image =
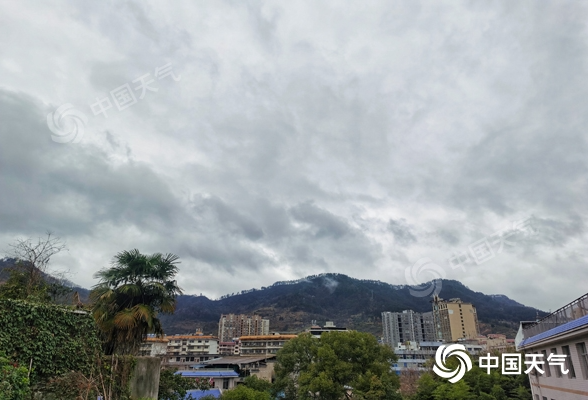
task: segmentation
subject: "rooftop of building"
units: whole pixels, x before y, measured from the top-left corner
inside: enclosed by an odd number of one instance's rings
[[[562,326],[574,321],[584,316],[588,315],[588,293],[587,293],[548,315],[534,322],[526,321],[522,321],[521,324],[525,338],[531,338],[540,334],[551,330],[559,326]]]
[[[220,389],[216,388],[215,389],[203,390],[187,390],[185,399],[191,399],[198,400],[206,396],[211,396],[214,398],[220,398],[222,393]]]
[[[584,329],[588,327],[588,315],[584,316],[556,327],[540,333],[531,337],[525,339],[520,343],[519,347],[524,348],[532,344],[539,342],[543,340],[554,338],[561,335],[571,333],[574,331]]]
[[[156,342],[163,343],[168,343],[169,341],[168,339],[161,337],[160,338],[154,337],[148,337],[146,340],[146,342],[153,343],[158,343]]]
[[[243,336],[239,338],[241,342],[245,340],[288,340],[296,338],[298,336],[295,334],[277,334],[275,335],[269,335],[247,336]]]
[[[229,356],[217,358],[201,362],[201,364],[206,365],[239,365],[255,363],[266,360],[271,359],[277,357],[274,355],[266,355],[262,356]]]
[[[181,335],[167,335],[166,334],[165,339],[171,340],[196,339],[200,340],[204,339],[208,340],[212,339],[213,340],[217,340],[219,339],[215,336],[210,335],[190,334],[185,334]]]
[[[492,339],[497,339],[502,338],[506,339],[506,336],[503,334],[489,334],[488,333],[487,338]]]
[[[215,370],[203,368],[196,370],[178,371],[174,374],[180,375],[184,377],[208,377],[212,378],[219,377],[237,377],[240,375],[233,370]]]

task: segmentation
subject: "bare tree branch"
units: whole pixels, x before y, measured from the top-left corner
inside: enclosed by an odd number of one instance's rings
[[[17,266],[25,271],[28,275],[27,292],[30,294],[34,287],[38,286],[45,276],[49,274],[48,267],[51,257],[67,249],[66,244],[62,242],[60,238],[52,236],[52,232],[48,231],[46,239],[39,237],[36,242],[31,239],[17,239],[14,243],[9,245],[11,248],[9,255],[17,260]]]

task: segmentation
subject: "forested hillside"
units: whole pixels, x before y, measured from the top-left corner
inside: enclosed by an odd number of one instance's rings
[[[166,332],[171,334],[189,332],[199,328],[208,333],[216,333],[219,316],[223,313],[235,313],[258,314],[270,319],[270,330],[281,332],[297,332],[309,326],[314,319],[323,324],[326,320],[333,320],[337,325],[381,335],[381,311],[400,311],[408,309],[422,312],[431,311],[430,297],[415,297],[411,295],[407,286],[397,286],[377,281],[358,280],[341,274],[323,274],[316,276],[312,276],[293,282],[282,282],[257,290],[246,290],[239,294],[224,297],[218,300],[211,300],[203,296],[179,296],[176,314],[162,318]],[[456,280],[444,280],[440,296],[447,299],[459,297],[464,301],[473,303],[477,307],[482,333],[504,333],[513,338],[520,320],[535,320],[537,313],[545,316],[544,312],[520,304],[503,295],[488,295],[473,291]]]

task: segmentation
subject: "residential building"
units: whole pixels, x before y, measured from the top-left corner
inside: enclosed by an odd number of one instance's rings
[[[535,370],[529,373],[529,377],[534,400],[555,399],[577,400],[588,398],[588,293],[536,322],[521,322],[520,328],[515,341],[518,350],[528,354],[534,354],[543,355],[543,374]],[[546,360],[552,354],[565,355],[565,362],[560,366]]]
[[[237,372],[240,378],[237,382],[238,384],[245,378],[251,375],[254,375],[261,379],[264,379],[270,382],[273,382],[274,376],[274,366],[276,355],[261,355],[259,356],[227,356],[203,362],[202,365],[205,368],[220,368],[231,369]]]
[[[166,354],[169,340],[165,338],[158,338],[153,335],[149,335],[145,341],[141,343],[139,355],[144,356],[159,357],[163,358]]]
[[[399,359],[392,365],[392,370],[399,374],[403,371],[408,370],[418,371],[419,373],[426,370],[425,365],[428,360],[434,359],[437,349],[444,343],[440,342],[421,342],[420,344],[416,342],[404,342],[396,345],[394,352]]]
[[[483,346],[485,350],[490,351],[507,352],[515,349],[514,339],[507,339],[505,335],[501,334],[488,334],[487,336],[479,335],[476,339],[479,344]]]
[[[236,386],[236,382],[239,377],[238,373],[231,369],[210,369],[206,368],[202,369],[187,371],[178,371],[175,373],[186,378],[210,380],[212,388],[218,388],[224,390],[228,390],[233,388]]]
[[[219,354],[222,355],[228,356],[229,355],[239,355],[240,353],[240,342],[237,338],[235,341],[227,342],[220,342],[219,345]]]
[[[397,355],[398,359],[392,366],[392,370],[399,374],[406,370],[421,372],[428,370],[425,366],[426,362],[434,359],[438,348],[445,343],[438,341],[425,341],[420,343],[414,342],[407,342],[398,344],[394,349],[394,353]],[[465,341],[459,343],[464,345],[467,351],[472,355],[479,355],[484,347],[474,342],[470,343]]]
[[[341,327],[336,327],[334,323],[331,321],[326,321],[325,325],[321,328],[321,327],[315,324],[314,323],[308,331],[314,338],[320,338],[322,334],[322,333],[327,332],[339,331],[348,332],[347,328]],[[315,322],[317,321],[312,321]]]
[[[220,342],[229,342],[236,338],[243,336],[269,335],[269,319],[265,319],[258,315],[234,314],[224,314],[220,316],[218,336]]]
[[[275,334],[273,335],[247,336],[243,336],[239,338],[241,346],[240,351],[240,356],[265,355],[276,354],[284,345],[289,340],[296,338],[298,335],[291,334],[285,335]]]
[[[477,314],[475,306],[470,303],[466,303],[457,298],[445,301],[436,295],[433,300],[433,315],[435,334],[436,339],[448,342],[456,342],[460,339],[473,339],[477,338],[479,334],[479,330]]]
[[[435,336],[433,314],[432,312],[422,313],[418,313],[411,310],[406,310],[402,312],[382,312],[383,342],[393,348],[396,348],[399,343],[412,342],[435,341]]]
[[[162,364],[163,367],[172,367],[181,370],[185,370],[192,369],[195,363],[219,357],[218,346],[219,340],[213,336],[207,336],[200,333],[191,335],[174,335],[165,337],[168,341],[167,351]]]

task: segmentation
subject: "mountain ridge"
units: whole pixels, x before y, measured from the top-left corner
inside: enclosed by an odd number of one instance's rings
[[[216,334],[220,314],[234,313],[257,314],[270,319],[270,330],[298,332],[310,326],[312,320],[322,321],[333,320],[337,325],[381,335],[381,311],[402,311],[408,309],[420,312],[431,311],[430,298],[422,298],[411,296],[409,285],[396,285],[381,281],[356,279],[343,274],[333,273],[324,273],[290,281],[280,281],[270,285],[225,295],[213,300],[203,296],[183,295],[179,297],[175,315],[161,315],[163,326],[169,334],[193,332],[199,328],[208,333]],[[535,319],[536,315],[547,315],[543,311],[523,305],[501,294],[486,295],[480,292],[473,291],[458,281],[450,280],[443,280],[440,296],[444,298],[460,298],[464,301],[473,303],[477,308],[482,333],[503,333],[513,338],[520,320]]]
[[[279,281],[268,286],[243,290],[237,293],[226,294],[214,300],[202,295],[182,295],[178,297],[176,311],[173,315],[160,315],[166,333],[172,334],[193,332],[199,330],[217,335],[220,314],[257,314],[270,319],[270,331],[297,333],[309,327],[312,321],[334,321],[337,325],[372,333],[380,337],[382,333],[381,311],[401,311],[409,309],[419,312],[431,311],[430,298],[411,296],[409,285],[398,285],[376,280],[356,279],[340,273],[323,273],[289,281]],[[502,294],[485,294],[473,291],[459,281],[451,280],[442,280],[440,296],[447,299],[460,298],[464,301],[473,303],[477,308],[481,333],[502,333],[514,338],[520,320],[533,320],[548,313],[521,304]],[[14,259],[0,259],[0,285],[7,277],[7,271],[16,264]],[[73,290],[77,290],[86,303],[89,291],[69,281],[64,281]]]

